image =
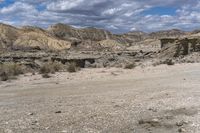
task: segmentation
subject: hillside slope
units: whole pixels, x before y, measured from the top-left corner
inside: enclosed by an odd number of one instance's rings
[[[64,24],[59,23],[49,27],[48,29],[44,29],[37,27],[26,26],[24,27],[18,28],[8,25],[4,24],[0,24],[0,50],[39,50],[56,51],[73,49],[80,50],[90,50],[95,51],[107,49],[116,51],[117,50],[125,50],[159,51],[161,48],[160,39],[167,38],[174,38],[195,37],[199,38],[199,34],[198,30],[191,32],[187,32],[175,29],[155,32],[150,33],[146,33],[141,31],[134,31],[123,34],[114,34],[106,30],[94,28],[77,28]]]
[[[0,24],[0,49],[3,50],[3,49],[8,50],[24,50],[28,49],[30,50],[34,49],[41,50],[54,50],[52,51],[60,50],[69,49],[71,45],[71,43],[67,41],[64,41],[51,35],[43,29],[35,27],[28,27],[30,26],[19,28],[15,28],[15,27],[3,24]]]

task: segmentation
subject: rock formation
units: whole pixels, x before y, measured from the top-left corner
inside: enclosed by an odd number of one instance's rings
[[[161,45],[162,51],[161,49],[162,56],[167,57],[179,57],[181,55],[187,55],[193,52],[199,52],[200,50],[200,38],[181,38],[177,39],[179,38],[174,39],[170,38],[165,38],[167,39],[161,39]]]

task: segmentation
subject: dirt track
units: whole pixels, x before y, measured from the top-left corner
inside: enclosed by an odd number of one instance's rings
[[[81,132],[85,133],[90,132],[115,132],[156,133],[173,133],[177,132],[196,133],[200,133],[200,68],[200,64],[181,64],[183,65],[168,66],[162,65],[157,67],[137,68],[133,70],[115,69],[85,69],[77,73],[72,74],[66,73],[59,73],[48,79],[43,79],[38,75],[30,76],[32,75],[21,76],[18,80],[4,83],[0,81],[0,133],[50,133]]]

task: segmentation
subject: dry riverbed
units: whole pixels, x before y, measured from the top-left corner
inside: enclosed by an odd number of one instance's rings
[[[193,133],[200,133],[200,127],[200,64],[178,64],[173,66],[162,65],[155,67],[148,67],[142,68],[138,67],[132,70],[128,70],[116,68],[92,69],[84,69],[76,73],[57,73],[48,79],[41,78],[41,75],[34,75],[28,74],[21,76],[16,80],[5,82],[0,82],[0,133],[69,133],[73,132],[77,133],[81,132],[85,133],[92,132],[108,132],[119,133],[123,132],[144,133],[174,133],[178,132]]]

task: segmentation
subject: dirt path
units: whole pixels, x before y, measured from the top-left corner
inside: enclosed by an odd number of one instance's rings
[[[200,132],[200,72],[200,64],[181,64],[183,65],[168,66],[162,65],[157,67],[137,68],[133,70],[115,69],[85,69],[77,73],[72,74],[66,73],[59,73],[48,79],[44,79],[39,75],[29,75],[21,76],[18,80],[4,83],[0,81],[0,133],[30,133],[34,132],[39,133],[60,133],[81,132],[85,133],[92,132],[111,132],[115,133],[119,132],[148,133],[173,133],[177,132],[196,133]]]

